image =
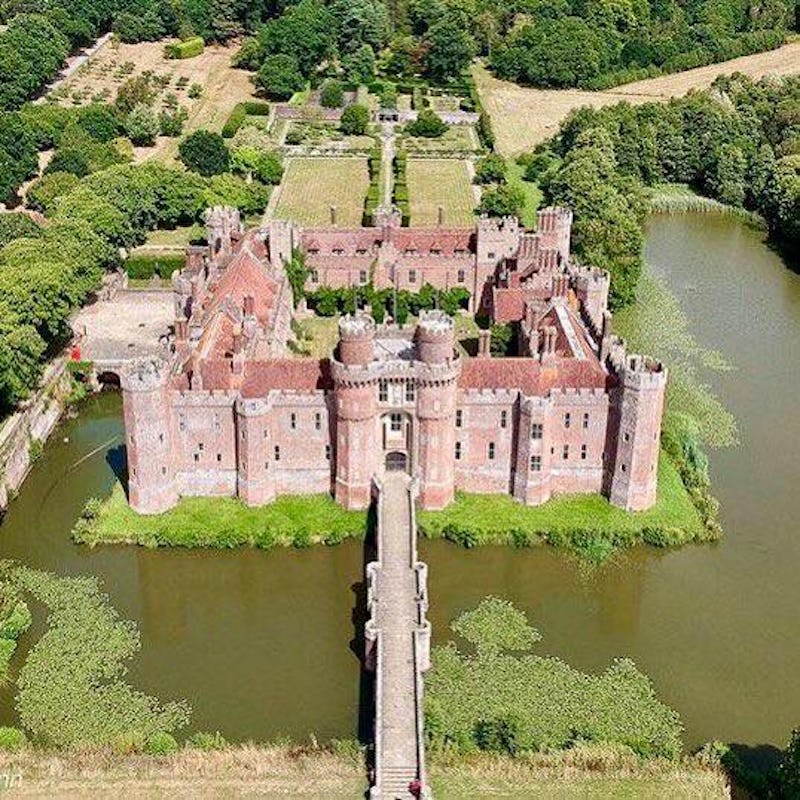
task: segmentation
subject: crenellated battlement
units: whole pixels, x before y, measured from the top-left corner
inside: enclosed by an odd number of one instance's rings
[[[519,391],[515,389],[501,389],[482,388],[478,389],[467,389],[460,392],[461,401],[466,405],[479,405],[483,406],[504,405],[510,405],[515,403],[519,397]]]
[[[171,393],[172,404],[176,407],[225,407],[234,405],[240,396],[238,390],[222,389],[187,389],[181,389]]]

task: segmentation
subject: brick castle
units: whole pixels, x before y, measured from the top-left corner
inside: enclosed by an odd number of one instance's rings
[[[214,207],[207,214],[208,246],[188,248],[185,268],[173,277],[176,316],[173,355],[169,361],[133,361],[122,373],[130,503],[139,513],[161,513],[187,495],[237,496],[250,506],[268,503],[278,495],[331,492],[348,509],[368,506],[372,477],[386,469],[404,469],[418,478],[420,506],[437,510],[451,502],[455,491],[510,494],[524,504],[537,505],[560,493],[603,493],[615,505],[630,510],[643,510],[655,503],[661,419],[667,375],[664,366],[646,357],[626,354],[624,343],[612,333],[607,272],[577,265],[570,257],[571,211],[557,207],[540,210],[536,232],[523,231],[516,219],[481,219],[471,228],[402,228],[394,211],[382,212],[375,228],[301,228],[281,220],[245,233],[235,209]],[[454,321],[440,310],[422,312],[414,331],[376,325],[366,311],[340,319],[338,347],[327,359],[300,357],[291,353],[293,297],[284,265],[295,247],[304,251],[310,272],[307,289],[363,284],[417,290],[427,283],[444,290],[460,285],[470,290],[470,311],[486,311],[494,321],[518,323],[518,354],[514,357],[491,357],[489,331],[480,331],[476,355],[468,356],[455,340]]]

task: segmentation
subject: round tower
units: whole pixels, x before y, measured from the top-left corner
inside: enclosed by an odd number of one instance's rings
[[[614,395],[614,415],[617,421],[616,430],[616,447],[610,480],[609,498],[612,504],[630,511],[646,510],[656,502],[656,496],[661,424],[667,378],[667,371],[661,363],[638,355],[630,355],[618,371],[620,385]]]
[[[453,501],[455,482],[455,414],[460,363],[455,354],[455,336],[453,320],[441,310],[422,312],[415,335],[417,363],[415,367],[417,391],[416,412],[418,423],[418,460],[419,500],[422,508],[441,509]]]
[[[133,362],[121,374],[128,469],[129,502],[132,508],[141,514],[154,514],[163,512],[176,504],[179,497],[175,483],[175,466],[173,459],[171,412],[168,385],[169,368],[161,359],[146,359]]]
[[[335,493],[336,501],[350,510],[369,507],[371,495],[371,481],[378,465],[379,449],[376,445],[377,429],[377,372],[373,365],[375,322],[366,314],[342,317],[339,324],[340,338],[336,357],[332,364],[336,410],[336,472]]]

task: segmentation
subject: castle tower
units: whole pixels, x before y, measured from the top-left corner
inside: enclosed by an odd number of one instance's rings
[[[276,496],[275,479],[275,464],[270,456],[273,445],[270,437],[269,422],[270,403],[264,399],[240,399],[236,402],[236,426],[238,433],[237,462],[237,495],[247,506],[259,506],[271,502]]]
[[[227,206],[215,206],[207,210],[205,214],[206,236],[213,258],[229,256],[232,252],[234,238],[241,234],[243,230],[238,209]]]
[[[611,468],[609,498],[612,504],[630,511],[644,510],[655,504],[661,428],[667,373],[662,364],[637,355],[630,355],[618,371],[620,385],[612,397],[616,427],[616,448]]]
[[[500,220],[483,216],[478,220],[476,238],[476,264],[474,284],[471,288],[470,309],[473,313],[486,308],[489,301],[488,287],[491,283],[498,266],[507,258],[515,256],[518,251],[522,232],[518,220],[513,217],[505,217]]]
[[[154,514],[163,512],[176,504],[179,496],[175,483],[171,423],[171,411],[167,384],[169,372],[167,366],[159,359],[147,359],[134,362],[122,371],[121,382],[123,397],[123,410],[127,442],[129,501],[132,508],[142,514]]]
[[[551,481],[552,456],[551,451],[551,426],[547,424],[551,409],[551,403],[548,398],[538,397],[524,397],[521,402],[513,486],[513,495],[519,501],[527,505],[539,505],[549,500],[552,494]]]
[[[422,312],[415,334],[417,387],[416,412],[418,427],[418,457],[419,499],[422,507],[428,509],[440,509],[452,502],[454,496],[455,474],[455,410],[460,363],[454,352],[455,341],[453,320],[440,310]]]
[[[610,277],[607,271],[591,267],[581,267],[574,272],[574,282],[576,294],[586,315],[590,320],[597,333],[602,332],[603,322],[603,316],[608,306],[608,298],[610,282]]]
[[[565,264],[570,256],[570,240],[573,215],[571,209],[562,207],[549,207],[540,210],[537,214],[537,227],[536,232],[540,239],[542,249],[556,250]]]
[[[366,313],[343,317],[338,325],[340,338],[337,357],[332,364],[336,405],[336,468],[335,499],[347,509],[367,508],[370,502],[371,482],[378,464],[377,431],[377,375],[373,372],[375,323]]]

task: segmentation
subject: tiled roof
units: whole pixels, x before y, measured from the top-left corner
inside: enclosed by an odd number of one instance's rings
[[[460,389],[519,389],[523,394],[531,396],[542,395],[554,388],[607,388],[610,376],[604,371],[596,360],[577,361],[572,359],[557,359],[551,364],[543,364],[534,358],[475,358],[464,360],[459,381]]]
[[[264,397],[272,389],[305,391],[310,391],[333,388],[330,372],[330,365],[328,359],[320,360],[310,359],[275,359],[263,361],[246,361],[241,391],[244,398]]]

